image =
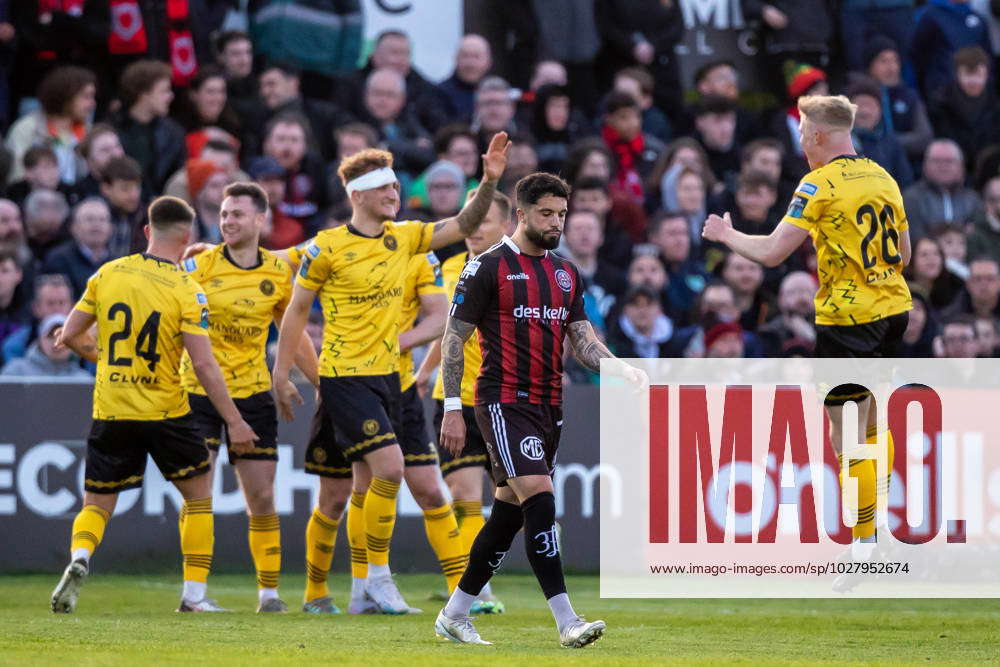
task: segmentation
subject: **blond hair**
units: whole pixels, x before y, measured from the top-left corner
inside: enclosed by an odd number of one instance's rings
[[[346,185],[349,181],[373,170],[385,167],[393,167],[393,155],[389,152],[384,150],[371,148],[363,150],[349,157],[343,159],[338,168],[338,174],[342,182]]]
[[[826,126],[831,129],[849,130],[853,127],[855,114],[858,107],[842,94],[837,96],[803,96],[798,99],[798,109],[801,116],[814,123]]]

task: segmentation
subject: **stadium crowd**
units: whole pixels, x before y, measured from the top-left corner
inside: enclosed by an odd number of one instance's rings
[[[700,238],[705,216],[729,211],[738,230],[767,235],[781,219],[795,185],[808,169],[798,142],[796,98],[841,91],[858,106],[854,136],[857,150],[888,169],[902,187],[915,252],[906,273],[915,302],[903,343],[908,356],[994,356],[1000,346],[1000,121],[995,58],[1000,49],[998,3],[955,0],[742,0],[743,15],[758,27],[759,59],[768,75],[756,90],[741,89],[738,63],[719,60],[700,66],[690,89],[683,89],[676,47],[684,34],[677,0],[585,0],[485,3],[494,32],[462,36],[451,76],[435,85],[413,67],[411,39],[401,31],[382,32],[361,68],[361,3],[345,0],[308,14],[280,11],[296,4],[250,0],[247,32],[226,28],[234,13],[230,3],[205,0],[0,0],[0,128],[5,132],[0,174],[0,358],[4,375],[75,375],[84,371],[52,339],[91,275],[104,262],[144,248],[145,205],[160,193],[180,196],[197,210],[197,240],[216,243],[222,191],[230,182],[252,179],[264,187],[271,204],[266,247],[287,248],[350,218],[349,202],[335,171],[339,160],[369,146],[391,150],[404,194],[400,219],[438,220],[455,214],[477,181],[481,154],[493,133],[506,130],[514,141],[501,190],[538,168],[560,174],[574,186],[561,251],[576,263],[588,283],[586,310],[614,353],[623,357],[810,356],[814,345],[813,300],[819,274],[811,241],[779,267],[763,267]],[[566,375],[577,383],[595,379],[570,361]],[[439,252],[442,260],[462,247]]]

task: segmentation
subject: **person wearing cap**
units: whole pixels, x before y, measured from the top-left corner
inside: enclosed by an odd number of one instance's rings
[[[738,322],[732,321],[730,322],[719,322],[707,328],[704,335],[705,358],[741,358],[745,356],[745,352],[742,328]]]
[[[797,103],[799,98],[808,95],[827,95],[829,88],[826,74],[823,70],[804,63],[789,61],[783,67],[788,105],[779,110],[772,116],[768,134],[775,137],[782,142],[784,150],[783,172],[792,178],[798,179],[810,170],[800,143],[798,131],[800,115]]]
[[[229,181],[226,170],[213,161],[195,158],[187,161],[188,188],[197,214],[194,230],[194,237],[200,240],[215,242],[221,241],[221,235],[219,230],[220,208],[223,198],[223,190]]]
[[[658,291],[648,285],[639,285],[630,289],[625,295],[621,313],[616,319],[609,323],[608,342],[610,349],[621,358],[660,358],[669,357],[669,343],[674,331],[673,321],[663,313]]]
[[[925,105],[917,92],[903,81],[901,75],[901,53],[895,42],[887,37],[878,35],[865,42],[863,53],[863,66],[868,75],[881,85],[881,97],[882,115],[887,126],[892,128],[904,149],[912,165],[916,166],[922,158],[923,152],[934,136],[934,130],[930,123]]]
[[[25,357],[12,359],[3,366],[0,375],[27,377],[68,377],[91,378],[90,373],[83,369],[67,347],[56,349],[56,330],[66,322],[66,316],[62,314],[53,314],[45,318],[39,325],[37,339],[28,349]]]

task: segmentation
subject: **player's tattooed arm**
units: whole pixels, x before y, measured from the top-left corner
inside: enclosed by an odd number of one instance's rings
[[[475,325],[450,316],[441,344],[442,374],[445,397],[456,397],[461,396],[461,385],[464,372],[464,347],[465,343],[475,330]]]
[[[579,320],[569,324],[568,333],[574,356],[581,365],[594,372],[600,372],[600,359],[605,358],[614,358],[614,356],[598,338],[591,323],[587,320]]]

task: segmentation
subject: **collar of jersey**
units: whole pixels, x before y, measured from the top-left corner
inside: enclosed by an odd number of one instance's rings
[[[230,254],[227,245],[223,244],[223,254],[226,260],[238,269],[250,271],[259,268],[263,263],[263,258],[259,248],[257,252],[257,263],[249,267],[243,267],[236,263]]]
[[[144,252],[140,253],[143,258],[152,260],[158,262],[166,263],[172,266],[176,266],[177,264],[176,262],[166,259]]]
[[[864,156],[856,154],[853,155],[843,154],[837,156],[830,161],[832,162],[841,159],[846,159],[850,160],[857,159],[863,159]]]
[[[518,254],[523,254],[518,246],[513,241],[509,236],[505,235],[501,238],[501,242],[508,246],[511,249]],[[548,256],[549,252],[546,248],[541,256],[527,255],[528,257],[539,258],[543,258]]]
[[[381,238],[385,233],[385,227],[383,227],[383,231],[377,235],[371,236],[365,234],[361,232],[357,229],[350,223],[346,223],[346,227],[349,232],[360,237],[368,239],[374,239]]]

